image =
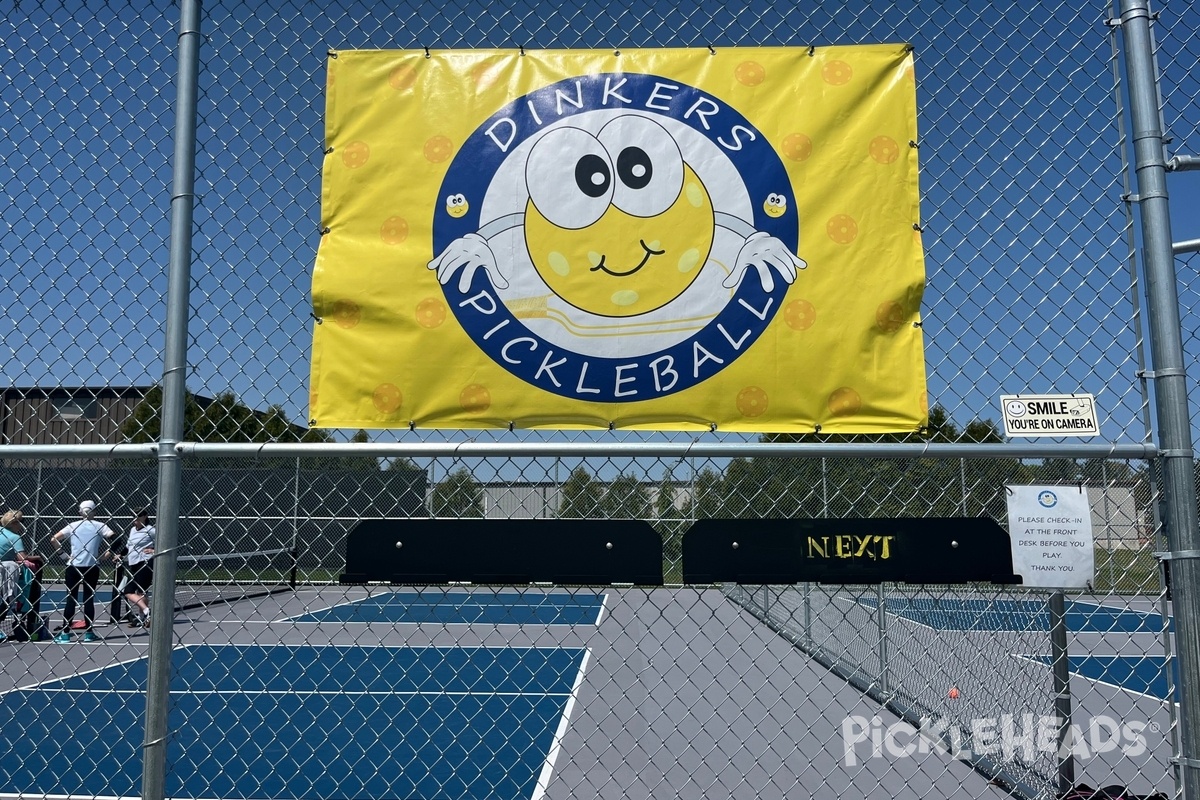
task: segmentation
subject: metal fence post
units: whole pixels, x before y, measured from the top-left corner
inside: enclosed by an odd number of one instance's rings
[[[31,541],[31,545],[36,553],[40,532],[41,511],[40,511],[42,490],[43,486],[42,482],[43,478],[42,472],[43,466],[43,461],[39,460],[37,463],[35,493],[33,503],[33,512],[34,526],[30,535]]]
[[[887,640],[886,597],[884,585],[881,581],[876,587],[876,617],[878,640],[879,677],[881,693],[886,697],[890,694],[890,682]]]
[[[1189,800],[1200,800],[1200,638],[1200,528],[1197,523],[1195,480],[1178,296],[1166,185],[1166,163],[1150,25],[1152,16],[1147,0],[1120,0],[1120,21],[1128,81],[1138,198],[1147,288],[1154,379],[1165,504],[1164,519],[1170,550],[1173,605],[1177,639],[1176,656],[1179,667],[1179,694],[1180,764],[1183,775],[1183,796]]]
[[[1068,658],[1065,597],[1063,591],[1054,591],[1048,599],[1048,606],[1050,622],[1050,637],[1054,703],[1058,726],[1056,739],[1058,756],[1058,793],[1066,793],[1075,785],[1075,769],[1073,753],[1075,742],[1069,741],[1072,729],[1072,703],[1070,691],[1070,675]]]
[[[162,800],[166,795],[166,761],[175,586],[180,520],[180,497],[182,464],[175,445],[183,439],[187,364],[187,336],[194,199],[196,127],[201,11],[201,0],[180,0],[180,13],[173,177],[171,201],[171,228],[163,382],[162,428],[158,451],[157,541],[155,563],[156,583],[151,609],[154,622],[150,638],[143,766],[142,797],[146,800]]]

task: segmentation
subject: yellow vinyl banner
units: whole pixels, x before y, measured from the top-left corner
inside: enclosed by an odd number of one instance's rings
[[[911,47],[893,44],[848,47],[600,51],[340,51],[330,54],[320,243],[313,276],[314,332],[310,416],[314,427],[568,428],[716,429],[753,432],[893,432],[917,430],[928,417],[919,309],[925,278],[920,233],[915,92]]]

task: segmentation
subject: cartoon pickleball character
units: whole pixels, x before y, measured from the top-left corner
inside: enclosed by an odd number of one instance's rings
[[[778,239],[738,217],[715,209],[712,194],[693,166],[686,162],[677,142],[663,126],[647,116],[627,113],[613,117],[596,133],[569,124],[546,131],[529,150],[524,172],[524,188],[529,195],[523,211],[506,214],[453,241],[427,265],[445,285],[459,272],[459,290],[466,292],[479,268],[484,270],[498,289],[508,288],[509,279],[489,244],[498,234],[520,227],[529,260],[550,291],[573,307],[601,317],[628,318],[666,307],[685,292],[708,263],[718,227],[733,233],[742,241],[722,286],[734,290],[753,267],[765,292],[773,291],[777,279],[791,285],[807,264]],[[787,210],[787,197],[781,193],[769,193],[763,202],[767,215],[778,218]],[[455,216],[457,197],[465,207],[466,198],[458,193],[447,198],[447,212]]]

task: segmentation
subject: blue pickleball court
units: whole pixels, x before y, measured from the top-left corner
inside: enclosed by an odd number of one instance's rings
[[[557,625],[598,625],[604,607],[605,595],[589,593],[558,593],[435,591],[397,591],[382,593],[291,618],[288,622],[347,623],[397,623]]]
[[[1093,681],[1166,702],[1171,698],[1167,676],[1167,659],[1161,655],[1139,655],[1068,655],[1069,670],[1073,674]],[[1171,658],[1169,665],[1173,685],[1178,685],[1178,663]],[[1051,663],[1050,656],[1023,656],[1047,665]]]
[[[887,612],[912,622],[940,630],[961,631],[1004,631],[1049,630],[1050,618],[1046,603],[1041,601],[982,598],[887,598],[885,607]],[[1077,633],[1161,633],[1163,622],[1161,614],[1070,600],[1066,605],[1065,621],[1068,630]],[[873,610],[877,603],[875,597],[856,597],[855,602]]]
[[[565,726],[588,657],[586,648],[390,647],[202,645],[175,650],[168,764],[168,796],[179,798],[280,798],[455,800],[484,797],[506,800],[531,797],[552,771],[556,737]],[[5,751],[23,757],[0,759],[0,784],[17,795],[121,797],[140,796],[147,661],[138,659],[5,695],[6,711],[23,724],[2,726]],[[22,741],[63,741],[62,750],[22,748]]]

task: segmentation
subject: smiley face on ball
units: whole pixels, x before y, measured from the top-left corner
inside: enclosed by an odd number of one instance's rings
[[[771,193],[766,196],[763,206],[764,211],[769,217],[778,218],[783,216],[787,209],[787,198],[784,194]]]
[[[595,135],[580,128],[564,127],[547,132],[531,149],[525,171],[530,197],[526,207],[524,230],[528,252],[538,273],[555,294],[581,310],[602,316],[625,317],[646,313],[672,302],[690,286],[709,257],[715,231],[715,219],[711,196],[692,168],[685,163],[678,145],[662,126],[648,118],[630,114],[613,118]]]
[[[456,219],[463,218],[469,209],[469,204],[465,195],[458,193],[447,196],[446,201],[446,210],[449,215]]]

